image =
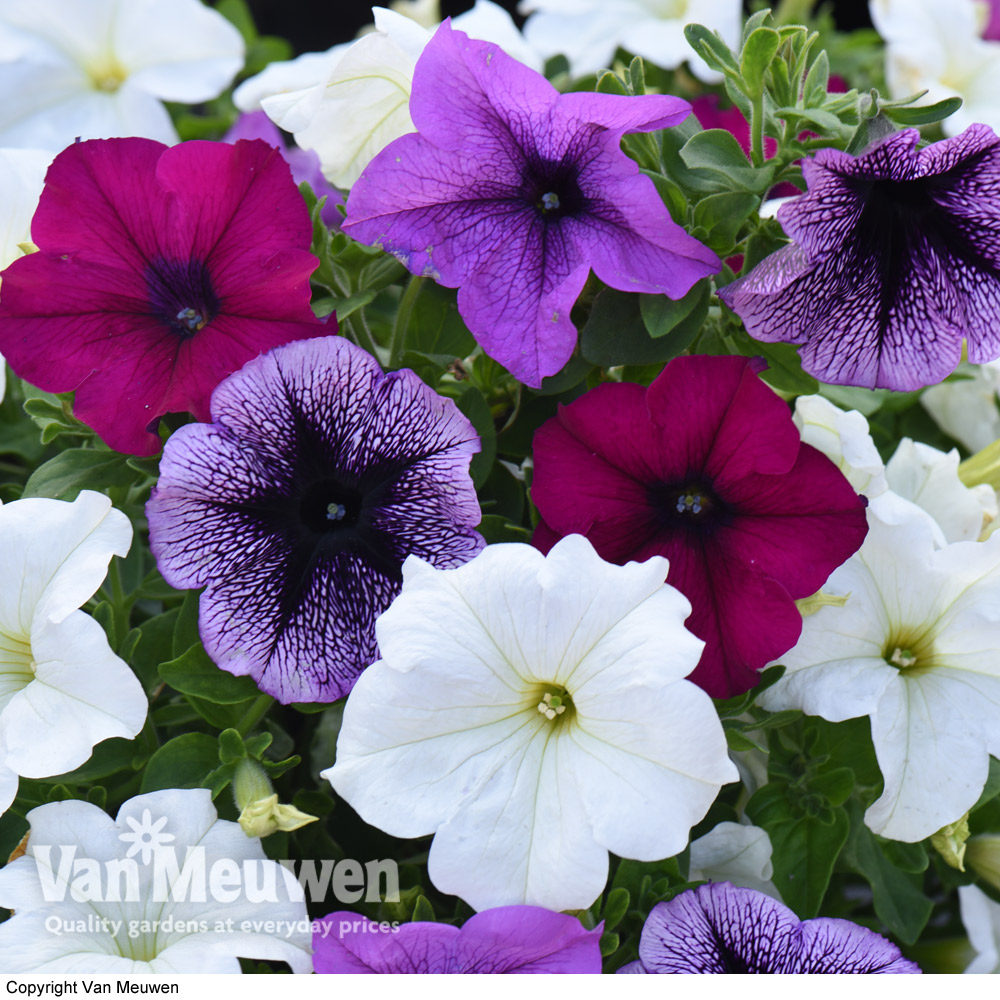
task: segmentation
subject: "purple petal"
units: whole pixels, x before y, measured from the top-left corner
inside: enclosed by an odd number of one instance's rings
[[[454,946],[461,930],[450,925],[433,923],[411,923],[388,929],[355,913],[342,911],[330,914],[317,922],[321,929],[313,934],[313,960],[315,972],[331,974],[448,974],[455,973]]]

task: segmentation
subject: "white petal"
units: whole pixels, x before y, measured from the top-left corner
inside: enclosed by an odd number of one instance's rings
[[[735,885],[753,889],[780,898],[772,882],[773,866],[771,861],[772,847],[767,832],[759,827],[723,821],[690,845],[689,881],[705,880],[730,882]]]
[[[310,89],[323,84],[342,55],[350,46],[351,42],[334,46],[325,52],[308,52],[292,60],[271,63],[260,73],[244,81],[234,90],[233,99],[238,109],[244,112],[251,112],[260,109],[262,100],[267,97]]]
[[[899,495],[923,508],[936,520],[948,542],[977,540],[981,534],[985,515],[995,519],[997,512],[996,497],[991,488],[971,490],[958,478],[959,455],[956,449],[946,453],[904,437],[886,467],[886,479],[891,489]]]
[[[983,366],[960,365],[956,373],[969,375],[973,377],[929,387],[921,396],[921,403],[944,432],[961,443],[971,452],[979,451],[1000,438],[1000,410],[997,406],[997,390],[1000,385],[1000,362],[991,362]]]
[[[548,731],[540,733],[525,746],[523,752],[501,767],[479,794],[438,830],[429,855],[428,872],[435,885],[444,892],[460,895],[477,910],[513,904],[537,905],[556,910],[587,908],[602,891],[607,879],[608,851],[593,840],[580,801],[581,786],[573,780],[572,753],[567,761],[567,740],[561,736],[550,740]]]
[[[816,448],[833,461],[856,490],[872,499],[886,490],[885,469],[870,434],[867,419],[860,413],[853,410],[845,412],[820,395],[800,396],[795,403],[794,420],[804,442]]]
[[[1000,971],[1000,905],[989,898],[981,889],[973,885],[965,885],[958,888],[961,918],[976,956],[964,970],[965,974],[993,974]]]
[[[59,622],[89,599],[102,583],[112,555],[125,556],[131,544],[132,528],[124,514],[112,508],[109,498],[91,491],[82,491],[73,503],[49,499],[33,498],[19,500],[0,507],[0,537],[4,541],[0,553],[0,631],[10,635],[31,636],[33,622],[38,618]]]
[[[60,774],[86,762],[97,743],[113,737],[133,739],[143,727],[148,706],[141,684],[126,663],[111,651],[105,632],[95,620],[78,610],[57,624],[40,620],[31,636],[32,654],[36,661],[35,678],[11,698],[2,711],[4,759],[7,766],[28,777],[45,777]]]
[[[908,842],[918,842],[967,813],[982,792],[987,777],[989,756],[981,731],[983,706],[978,692],[966,686],[949,670],[932,668],[912,678],[901,672],[898,682],[889,686],[872,716],[872,739],[885,783],[883,794],[865,813],[865,822],[873,831],[888,838]],[[992,703],[986,707],[995,721],[1000,705]]]
[[[132,85],[164,100],[194,103],[211,99],[219,95],[244,64],[244,42],[238,30],[223,16],[197,0],[128,0],[116,5],[116,16],[111,28],[114,50]]]
[[[633,9],[625,13],[609,5],[608,9],[596,8],[585,12],[564,14],[544,11],[534,14],[525,23],[524,36],[528,44],[547,58],[561,54],[568,58],[573,76],[584,76],[610,66],[616,49],[624,17],[642,16]]]
[[[18,245],[30,241],[31,222],[42,190],[45,174],[53,155],[46,151],[31,149],[1,149],[0,154],[0,270],[24,254]],[[0,402],[3,397],[4,380],[0,366]]]

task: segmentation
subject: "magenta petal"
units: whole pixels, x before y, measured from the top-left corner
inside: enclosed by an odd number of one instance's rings
[[[336,326],[317,321],[310,306],[310,275],[317,262],[309,251],[312,223],[281,154],[261,141],[223,143],[191,142],[169,148],[143,138],[87,141],[65,149],[51,165],[32,230],[40,251],[15,261],[4,273],[0,320],[0,349],[16,372],[40,388],[55,392],[77,390],[76,413],[117,450],[151,455],[161,447],[156,425],[165,412],[188,412],[207,417],[210,394],[218,382],[261,352],[288,341],[335,332]]]

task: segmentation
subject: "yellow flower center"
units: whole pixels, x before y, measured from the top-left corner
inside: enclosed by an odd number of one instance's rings
[[[548,721],[553,723],[567,720],[571,718],[575,712],[570,696],[563,688],[552,685],[543,685],[538,694],[537,712]]]
[[[118,61],[113,54],[108,54],[86,67],[94,89],[108,93],[116,92],[127,78],[128,74]]]

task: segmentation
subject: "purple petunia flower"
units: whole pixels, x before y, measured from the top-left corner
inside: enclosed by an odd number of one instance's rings
[[[310,276],[318,261],[309,251],[312,229],[308,212],[280,154],[262,142],[185,142],[171,148],[143,137],[85,141],[66,148],[52,163],[32,226],[32,237],[41,250],[14,261],[4,273],[0,321],[0,350],[20,377],[52,393],[75,390],[74,413],[117,451],[146,455],[160,451],[159,418],[168,412],[190,412],[205,420],[212,390],[224,378],[261,352],[296,339],[330,335],[337,326],[317,320],[310,306]]]
[[[714,697],[730,697],[756,686],[761,668],[796,644],[803,624],[794,600],[817,592],[833,570],[858,549],[867,532],[865,502],[827,456],[802,442],[785,403],[757,377],[755,363],[740,357],[687,356],[674,359],[648,388],[630,383],[603,383],[562,408],[535,433],[532,496],[542,518],[532,541],[545,552],[560,538],[577,532],[586,536],[603,559],[620,564],[661,555],[670,559],[668,581],[692,602],[687,627],[707,644],[691,679]]]
[[[639,947],[639,961],[618,969],[619,973],[718,974],[920,974],[919,966],[903,957],[896,946],[878,934],[844,919],[820,918],[800,922],[791,909],[763,893],[722,882],[708,884],[684,892],[668,902],[659,903],[651,911],[643,929]]]
[[[778,218],[794,242],[763,260],[751,273],[719,291],[724,302],[740,315],[751,335],[766,342],[783,341],[801,345],[802,368],[828,383],[911,390],[942,381],[959,363],[964,337],[970,362],[984,363],[1000,357],[1000,140],[987,125],[973,125],[957,136],[917,150],[919,133],[911,128],[895,133],[859,157],[826,148],[802,166],[809,192],[780,208]]]
[[[653,184],[619,148],[623,133],[655,130],[679,124],[690,112],[689,104],[671,96],[622,97],[590,93],[560,94],[539,74],[506,55],[497,45],[471,40],[445,23],[438,30],[416,64],[409,112],[419,132],[398,138],[372,160],[350,193],[345,231],[358,240],[383,246],[416,274],[430,275],[446,287],[459,287],[458,309],[483,349],[528,385],[536,386],[568,361],[577,339],[569,313],[591,270],[612,288],[682,297],[698,279],[720,270],[719,258],[672,221]]]
[[[282,701],[333,701],[348,693],[359,673],[378,657],[373,623],[400,591],[402,561],[412,553],[440,568],[456,567],[474,556],[485,544],[474,530],[481,513],[468,470],[480,440],[453,402],[436,394],[409,370],[383,374],[374,358],[343,339],[330,337],[288,344],[250,362],[216,388],[211,405],[213,424],[186,424],[168,439],[160,465],[160,478],[147,507],[151,547],[163,577],[175,588],[207,587],[200,599],[200,632],[206,650],[219,666],[236,675],[251,675],[261,689]]]
[[[349,912],[334,912],[318,922],[322,928],[314,933],[314,965],[316,973],[377,974],[601,974],[602,966],[600,950],[601,926],[589,931],[573,916],[531,906],[510,906],[487,910],[474,915],[460,929],[446,924],[423,922],[405,924],[392,929]]]

